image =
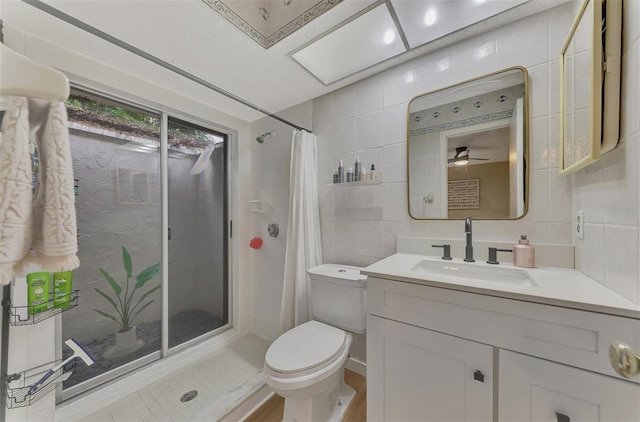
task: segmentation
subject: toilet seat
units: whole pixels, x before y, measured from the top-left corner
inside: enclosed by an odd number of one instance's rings
[[[342,355],[347,344],[347,335],[343,330],[315,321],[309,321],[290,330],[275,340],[269,348],[265,357],[265,367],[280,378],[292,378],[319,371],[323,368],[329,366]]]

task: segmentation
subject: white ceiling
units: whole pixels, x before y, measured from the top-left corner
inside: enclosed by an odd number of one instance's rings
[[[329,85],[325,86],[290,58],[289,54],[368,8],[380,4],[380,0],[345,0],[268,49],[262,47],[200,0],[109,0],[93,1],[73,0],[55,1],[46,2],[65,13],[238,96],[266,110],[275,113],[337,89],[428,52],[506,23],[557,5],[567,0],[534,0],[489,20],[462,30]],[[8,45],[12,28],[58,44],[120,69],[208,104],[242,120],[251,121],[261,118],[263,114],[233,101],[89,34],[22,2],[11,0],[0,0],[0,15],[7,29]]]

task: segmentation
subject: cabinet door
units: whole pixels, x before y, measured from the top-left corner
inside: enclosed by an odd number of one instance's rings
[[[499,359],[499,421],[511,422],[522,421],[548,422],[597,421],[609,422],[618,421],[640,421],[640,385],[580,369],[512,352],[500,350]]]
[[[493,421],[493,347],[374,316],[369,314],[367,324],[367,395],[367,415],[369,421],[442,421]]]

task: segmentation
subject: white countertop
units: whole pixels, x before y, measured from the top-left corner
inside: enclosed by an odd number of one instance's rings
[[[447,261],[431,256],[397,253],[373,264],[362,270],[361,273],[373,277],[420,284],[436,287],[544,304],[640,319],[640,306],[628,300],[580,272],[573,269],[550,267],[540,267],[531,269],[515,267],[510,264],[501,263],[497,265],[488,264],[484,262],[466,263],[459,259]],[[431,273],[412,271],[412,269],[423,260],[450,266],[474,266],[494,270],[523,272],[529,275],[535,285],[530,287]]]

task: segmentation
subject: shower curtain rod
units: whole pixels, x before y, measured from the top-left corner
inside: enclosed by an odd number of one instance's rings
[[[303,130],[312,133],[312,131],[300,126],[294,124],[264,109],[198,77],[175,66],[138,48],[119,39],[61,11],[47,4],[40,0],[21,0],[24,2],[46,13],[80,29],[156,64],[166,69],[182,76],[196,83],[212,90],[222,95],[279,121],[298,130]]]

